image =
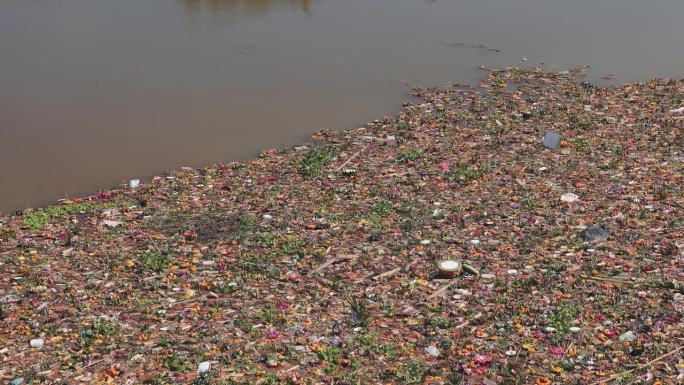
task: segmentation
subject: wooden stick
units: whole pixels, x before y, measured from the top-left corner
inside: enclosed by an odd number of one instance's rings
[[[474,320],[479,319],[482,315],[481,311],[480,313],[477,313],[471,320],[467,320],[454,328],[455,329],[460,329],[469,325],[472,320]]]
[[[445,293],[452,285],[456,283],[457,279],[453,279],[429,296],[428,295],[427,300],[429,300],[441,295]]]
[[[337,172],[338,172],[364,151],[371,146],[369,145],[366,146],[354,154],[349,158],[340,166],[334,171]]]
[[[88,368],[98,364],[104,361],[110,357],[108,357],[97,361],[91,362],[91,363],[87,365],[77,369],[75,372],[65,378],[70,378],[75,376],[84,370]]]
[[[148,239],[151,243],[155,250],[161,255],[163,255],[163,254],[156,242],[149,234],[145,233]]]
[[[637,371],[643,369],[676,353],[682,350],[684,350],[684,346],[681,347],[660,356],[652,360],[633,369],[628,370],[620,373],[615,374],[605,379],[593,383],[590,385],[597,385],[609,382],[619,377],[623,376],[632,372]]]
[[[565,357],[573,346],[574,345],[574,341],[573,340],[565,350],[564,355]]]
[[[675,280],[669,281],[652,281],[640,279],[641,280],[631,281],[618,279],[607,277],[594,276],[580,275],[582,279],[614,283],[619,284],[623,284],[635,286],[638,285],[644,285],[649,287],[670,289],[674,290],[678,292],[684,292],[684,283],[681,283]]]
[[[358,258],[358,255],[339,255],[341,256],[334,257],[329,259],[325,262],[320,265],[315,269],[308,273],[308,276],[312,276],[321,271],[325,269],[331,265],[340,261],[347,260],[354,260]]]
[[[393,275],[400,271],[401,269],[402,268],[398,267],[397,268],[387,271],[373,277],[373,279],[377,280],[379,279]]]
[[[149,309],[152,310],[156,310],[162,308],[166,306],[172,307],[176,305],[189,303],[190,302],[196,301],[196,298],[191,298],[193,299],[189,299],[180,301],[163,303],[153,307]]]
[[[614,283],[627,284],[634,284],[639,282],[636,282],[624,280],[614,278],[595,276],[580,275],[580,277],[587,280],[602,281]]]
[[[375,273],[374,272],[370,272],[370,273],[364,275],[355,280],[354,283],[360,283],[364,281],[369,278],[373,277]]]

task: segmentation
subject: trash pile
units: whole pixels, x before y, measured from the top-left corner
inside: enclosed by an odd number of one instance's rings
[[[266,150],[256,160],[223,164],[198,170],[186,168],[87,198],[0,218],[0,379],[3,383],[184,384],[606,384],[611,383],[682,384],[684,373],[684,82],[667,79],[602,89],[581,81],[582,69],[562,73],[509,69],[489,71],[477,87],[460,86],[416,91],[423,104],[406,104],[402,112],[348,132],[318,132],[307,145],[287,150]]]

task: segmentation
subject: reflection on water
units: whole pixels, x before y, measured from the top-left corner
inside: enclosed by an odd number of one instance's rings
[[[300,9],[307,15],[311,15],[311,0],[183,0],[186,10],[191,13],[198,14],[205,12],[214,14],[223,12],[227,12],[235,14],[243,13],[260,16],[266,15],[272,8],[281,8]]]
[[[644,80],[654,76],[684,77],[683,0],[298,0],[0,0],[0,211],[40,206],[66,196],[81,196],[133,178],[144,178],[178,166],[203,166],[214,162],[250,158],[264,148],[300,144],[310,132],[325,128],[353,128],[398,109],[410,88],[403,85],[427,86],[474,81],[481,75],[478,66],[542,66],[559,70],[590,63],[595,78],[613,72],[619,81]]]

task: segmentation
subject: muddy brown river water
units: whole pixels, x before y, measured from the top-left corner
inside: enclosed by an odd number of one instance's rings
[[[654,77],[684,77],[684,2],[677,0],[343,0],[0,0],[0,212],[40,206],[61,198],[89,194],[134,178],[145,178],[179,166],[199,166],[252,157],[265,148],[299,144],[313,131],[325,128],[350,129],[383,115],[396,112],[412,86],[434,86],[475,81],[480,73],[477,66],[539,66],[560,71],[581,64],[592,65],[591,78],[600,82],[602,77],[614,72],[616,81],[642,81]]]

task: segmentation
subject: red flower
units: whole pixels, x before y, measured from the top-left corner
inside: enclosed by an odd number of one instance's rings
[[[279,301],[276,305],[276,310],[280,311],[284,311],[288,309],[290,305],[290,303],[286,301]]]

